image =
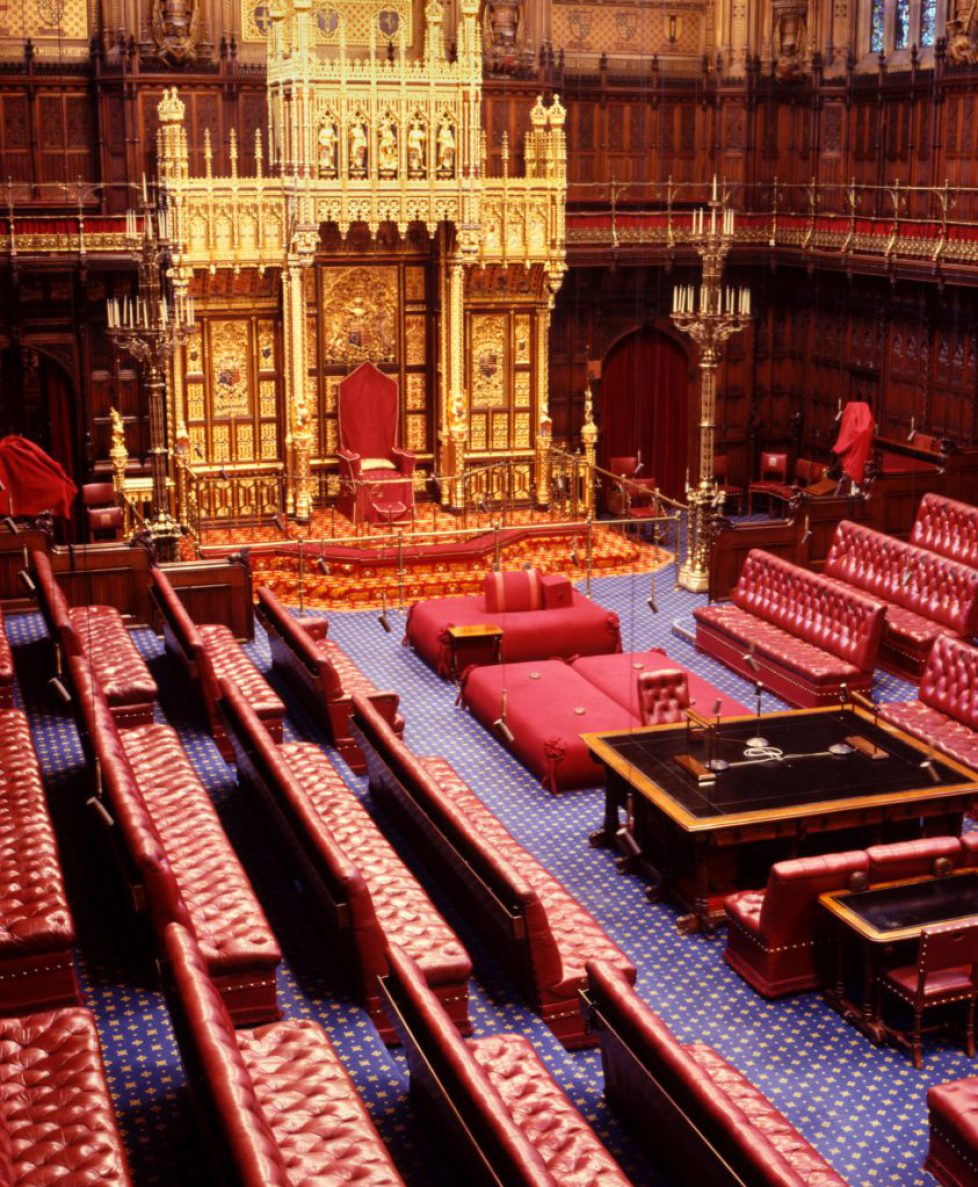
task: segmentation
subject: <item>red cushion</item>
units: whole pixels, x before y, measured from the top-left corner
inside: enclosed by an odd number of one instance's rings
[[[491,613],[524,611],[541,609],[543,605],[543,596],[540,575],[535,569],[503,572],[490,572],[486,574],[484,584],[485,610]]]
[[[653,649],[648,651],[579,657],[571,661],[573,669],[606,695],[637,716],[639,715],[638,678],[641,673],[678,668],[677,663],[659,649]],[[693,672],[685,670],[691,704],[700,712],[712,715],[713,707],[718,698],[722,702],[720,711],[723,716],[747,715],[750,710]]]
[[[571,606],[573,588],[569,579],[565,575],[555,574],[541,577],[541,583],[543,595],[543,605],[544,609],[565,608]]]

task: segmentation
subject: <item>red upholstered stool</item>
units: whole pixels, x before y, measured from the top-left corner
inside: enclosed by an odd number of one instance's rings
[[[386,523],[388,527],[392,527],[394,523],[402,521],[409,517],[409,510],[402,501],[393,501],[389,502],[373,502],[372,506],[379,520]]]

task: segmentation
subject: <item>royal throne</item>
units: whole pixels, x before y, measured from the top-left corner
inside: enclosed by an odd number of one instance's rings
[[[337,505],[340,511],[355,522],[393,523],[408,516],[414,504],[413,479],[416,456],[397,446],[398,416],[398,390],[396,381],[381,372],[372,363],[363,363],[342,381],[338,390],[339,472],[341,485]]]

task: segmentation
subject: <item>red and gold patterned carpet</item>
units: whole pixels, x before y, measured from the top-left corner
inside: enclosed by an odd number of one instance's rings
[[[267,585],[288,603],[297,605],[301,597],[307,607],[327,610],[362,609],[380,606],[385,598],[390,605],[409,604],[416,600],[480,592],[485,573],[495,561],[495,520],[470,514],[466,531],[460,518],[425,507],[416,522],[416,535],[412,537],[405,524],[404,547],[469,544],[464,550],[440,549],[437,555],[406,556],[399,576],[395,548],[381,549],[394,543],[386,528],[365,524],[356,540],[354,526],[341,516],[318,510],[309,525],[289,527],[295,541],[287,541],[274,525],[205,531],[200,545],[204,557],[251,546],[249,560],[256,585]],[[508,513],[500,531],[499,558],[502,568],[513,569],[529,564],[543,573],[560,572],[577,581],[586,577],[587,535],[585,527],[562,529],[559,521],[544,513],[519,509]],[[673,562],[673,552],[595,523],[591,532],[591,573],[596,576],[623,575],[660,570]],[[323,573],[316,561],[325,554],[329,572]],[[297,541],[304,541],[301,566]],[[562,534],[533,534],[535,526],[546,532]],[[338,547],[332,542],[345,537],[347,542]],[[436,539],[420,533],[440,532]],[[357,558],[356,550],[373,554]]]

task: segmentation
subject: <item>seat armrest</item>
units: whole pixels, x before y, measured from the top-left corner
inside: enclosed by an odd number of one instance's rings
[[[406,476],[411,476],[414,472],[416,464],[416,455],[393,445],[391,453],[391,459],[396,464],[399,471]]]
[[[337,455],[340,464],[341,470],[345,471],[347,477],[355,479],[359,477],[361,465],[361,455],[351,450],[345,448],[337,450]]]

